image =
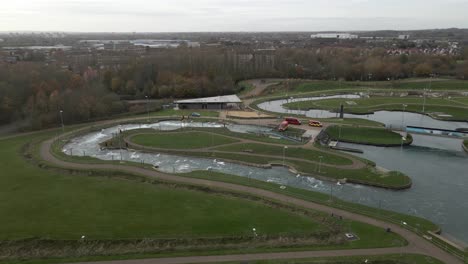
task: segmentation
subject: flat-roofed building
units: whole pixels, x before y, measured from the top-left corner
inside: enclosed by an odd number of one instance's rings
[[[358,39],[359,37],[360,36],[348,33],[317,33],[319,34],[315,34],[311,35],[311,38],[314,39]]]
[[[235,109],[240,108],[240,104],[243,103],[237,95],[227,95],[223,96],[219,96],[200,98],[183,100],[179,100],[174,102],[178,107],[180,109],[215,109],[213,110],[220,109]]]

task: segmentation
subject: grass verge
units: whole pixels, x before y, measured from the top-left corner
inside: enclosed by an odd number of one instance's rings
[[[330,126],[324,131],[329,135],[332,140],[339,141],[361,144],[380,146],[399,146],[403,144],[409,144],[412,142],[412,138],[409,133],[405,140],[403,140],[401,135],[395,132],[382,128],[355,127],[347,126]]]

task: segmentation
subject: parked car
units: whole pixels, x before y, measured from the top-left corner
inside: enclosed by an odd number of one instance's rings
[[[196,112],[192,112],[191,115],[193,117],[200,117],[201,115],[201,114]]]
[[[309,120],[309,126],[318,127],[323,127],[322,123],[319,121],[313,120]]]
[[[279,131],[283,131],[287,130],[287,129],[289,125],[290,124],[286,121],[285,121],[281,122],[281,123],[278,128]]]
[[[288,124],[295,125],[301,125],[301,121],[296,118],[292,117],[286,117],[285,120],[286,122],[287,120]]]

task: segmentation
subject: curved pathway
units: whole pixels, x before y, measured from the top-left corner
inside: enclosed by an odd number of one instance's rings
[[[397,225],[354,213],[299,199],[269,191],[261,189],[222,182],[184,177],[162,173],[157,171],[136,167],[118,164],[80,164],[57,159],[51,152],[51,147],[55,138],[43,141],[40,147],[40,157],[46,161],[61,167],[82,170],[96,169],[105,170],[116,170],[133,174],[141,175],[164,181],[203,186],[222,189],[230,191],[246,193],[309,209],[321,211],[329,214],[333,213],[341,216],[345,218],[373,225],[384,229],[388,227],[406,239],[409,243],[406,247],[396,248],[364,249],[358,250],[332,250],[297,252],[269,253],[238,255],[210,256],[180,257],[156,259],[111,261],[106,263],[120,263],[124,264],[143,263],[189,263],[206,262],[239,261],[265,259],[282,259],[308,257],[335,256],[376,255],[386,254],[409,253],[420,254],[434,257],[448,264],[459,264],[463,263],[453,256],[432,244],[416,234]]]

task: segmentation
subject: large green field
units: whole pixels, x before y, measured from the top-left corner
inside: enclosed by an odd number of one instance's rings
[[[183,189],[174,189],[163,186],[138,183],[112,179],[65,175],[37,168],[20,157],[20,148],[32,137],[22,137],[0,141],[0,165],[2,169],[0,183],[0,239],[40,238],[63,239],[77,239],[83,235],[93,239],[137,238],[149,237],[212,236],[225,236],[250,234],[253,225],[267,234],[306,232],[320,229],[320,225],[302,216],[239,199],[219,196]],[[289,221],[289,225],[278,225],[274,219],[280,218]]]
[[[161,148],[184,149],[191,149],[211,147],[221,145],[234,143],[239,141],[237,140],[220,135],[194,131],[186,131],[184,132],[170,132],[150,134],[142,134],[136,135],[132,137],[132,141],[138,144],[152,147]]]
[[[372,113],[379,110],[398,111],[404,110],[413,112],[424,113],[433,115],[437,118],[445,119],[464,120],[468,119],[468,105],[466,97],[444,98],[426,98],[426,102],[424,107],[424,98],[420,97],[370,97],[372,98],[349,99],[326,99],[322,100],[297,102],[285,104],[285,107],[292,109],[300,109],[304,110],[309,109],[322,109],[334,111],[338,111],[341,105],[343,104],[345,112],[356,114],[363,114]],[[438,114],[447,114],[452,116],[450,117],[438,116]]]
[[[347,126],[331,126],[326,129],[326,131],[333,140],[347,142],[362,144],[378,145],[387,146],[398,146],[404,143],[410,143],[411,138],[410,140],[409,136],[404,142],[401,135],[392,131],[382,128],[355,127]]]

